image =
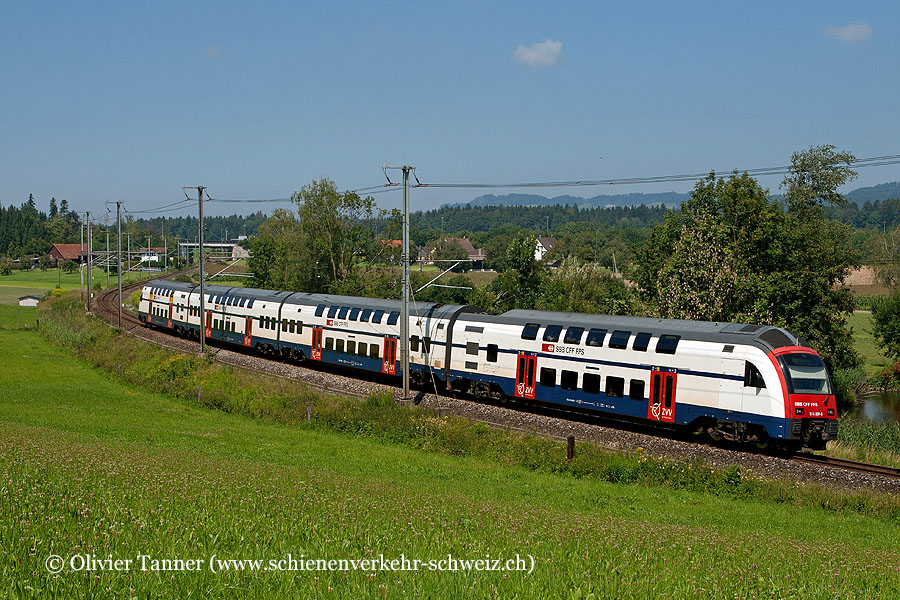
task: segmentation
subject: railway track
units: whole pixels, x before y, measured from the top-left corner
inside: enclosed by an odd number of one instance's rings
[[[823,466],[831,468],[840,469],[895,479],[900,479],[900,469],[889,467],[834,458],[820,455],[805,453],[800,453],[790,457],[790,461],[801,463]]]
[[[802,452],[791,455],[778,457],[794,463],[805,464],[869,475],[900,481],[900,469],[828,457],[810,453]],[[218,355],[214,358],[223,364],[268,376],[282,377],[303,382],[307,386],[316,390],[361,399],[368,395],[352,391],[313,382],[301,376],[279,374],[240,363],[227,357]],[[527,406],[505,406],[514,410],[525,411],[548,417],[575,421],[591,425],[609,426],[609,422],[601,417],[579,412],[556,410],[552,407],[546,408]],[[98,312],[114,326],[117,319],[118,290],[114,288],[97,296],[95,300]],[[137,317],[128,310],[122,310],[122,328],[131,333],[144,331],[144,327]],[[489,419],[467,416],[493,427],[525,431],[529,430]],[[613,427],[624,427],[634,432],[641,432],[651,435],[659,435],[659,431],[639,431],[634,424],[613,420]],[[143,285],[145,281],[138,281],[122,287],[123,298]],[[148,340],[152,343],[180,352],[184,352],[184,348],[157,340]],[[683,435],[676,435],[675,438],[686,442],[705,444],[694,440],[690,440]],[[547,436],[557,439],[566,439],[562,436],[547,433]],[[168,277],[190,271],[189,269],[166,275]],[[200,346],[193,341],[178,338],[179,342],[186,342]],[[735,450],[747,452],[746,446]]]

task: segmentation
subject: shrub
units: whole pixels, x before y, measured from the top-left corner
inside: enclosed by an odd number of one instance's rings
[[[882,345],[881,351],[888,357],[900,359],[900,287],[887,298],[873,305],[872,313],[873,335]]]

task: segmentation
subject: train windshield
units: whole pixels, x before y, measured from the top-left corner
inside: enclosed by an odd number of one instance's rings
[[[780,357],[785,369],[785,373],[793,393],[800,394],[832,394],[831,388],[826,368],[821,358],[817,355],[805,353],[784,354]]]

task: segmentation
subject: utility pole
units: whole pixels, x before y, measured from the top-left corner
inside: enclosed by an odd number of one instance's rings
[[[131,257],[132,257],[131,253],[130,236],[130,232],[126,234],[127,236],[127,247],[128,251],[127,255],[128,267],[127,271],[130,272],[131,268]]]
[[[403,176],[403,206],[402,259],[403,273],[402,277],[403,303],[401,321],[401,362],[403,389],[402,398],[405,402],[409,398],[409,308],[410,274],[409,269],[410,265],[409,258],[409,180],[410,166],[404,164],[402,168]]]
[[[204,273],[204,251],[203,247],[204,237],[203,204],[203,186],[197,186],[198,196],[199,228],[199,270],[200,292],[200,324],[201,354],[205,353],[205,337],[206,333],[205,326],[205,317],[206,319],[205,306]]]
[[[91,303],[92,287],[92,234],[90,224],[90,212],[86,212],[87,242],[87,250],[88,254],[87,263],[87,286],[86,309],[89,313]]]
[[[108,216],[108,212],[104,217],[104,222],[106,229],[106,288],[109,289],[110,265],[110,260],[111,258],[109,250],[109,233]]]
[[[403,219],[401,260],[402,264],[402,296],[403,300],[400,329],[401,364],[402,376],[402,401],[409,400],[409,344],[410,340],[409,329],[410,264],[409,249],[409,178],[410,172],[416,169],[406,164],[400,167],[393,167],[385,163],[382,167],[386,174],[386,169],[400,169],[403,173]],[[388,177],[389,185],[394,185]]]
[[[84,239],[84,221],[82,218],[80,225],[80,235],[81,239],[80,246],[80,261],[79,268],[80,274],[81,284],[80,284],[81,296],[82,301],[84,301],[84,260],[85,256]]]
[[[206,188],[203,186],[194,186],[188,187],[186,186],[182,189],[196,189],[198,193],[198,206],[199,220],[198,229],[199,264],[200,298],[200,350],[201,356],[205,351],[206,322],[204,276],[204,231],[203,208],[203,192]]]
[[[121,201],[116,201],[117,209],[117,267],[118,289],[118,305],[117,309],[118,315],[118,327],[121,328],[122,295],[122,269],[121,246]]]

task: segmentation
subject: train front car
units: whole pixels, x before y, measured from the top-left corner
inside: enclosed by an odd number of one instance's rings
[[[836,400],[830,378],[823,360],[815,351],[808,347],[798,346],[789,346],[775,349],[768,355],[778,371],[785,404],[785,415],[788,425],[787,440],[794,445],[801,444],[812,449],[824,449],[826,442],[836,438],[838,429],[836,417]]]

